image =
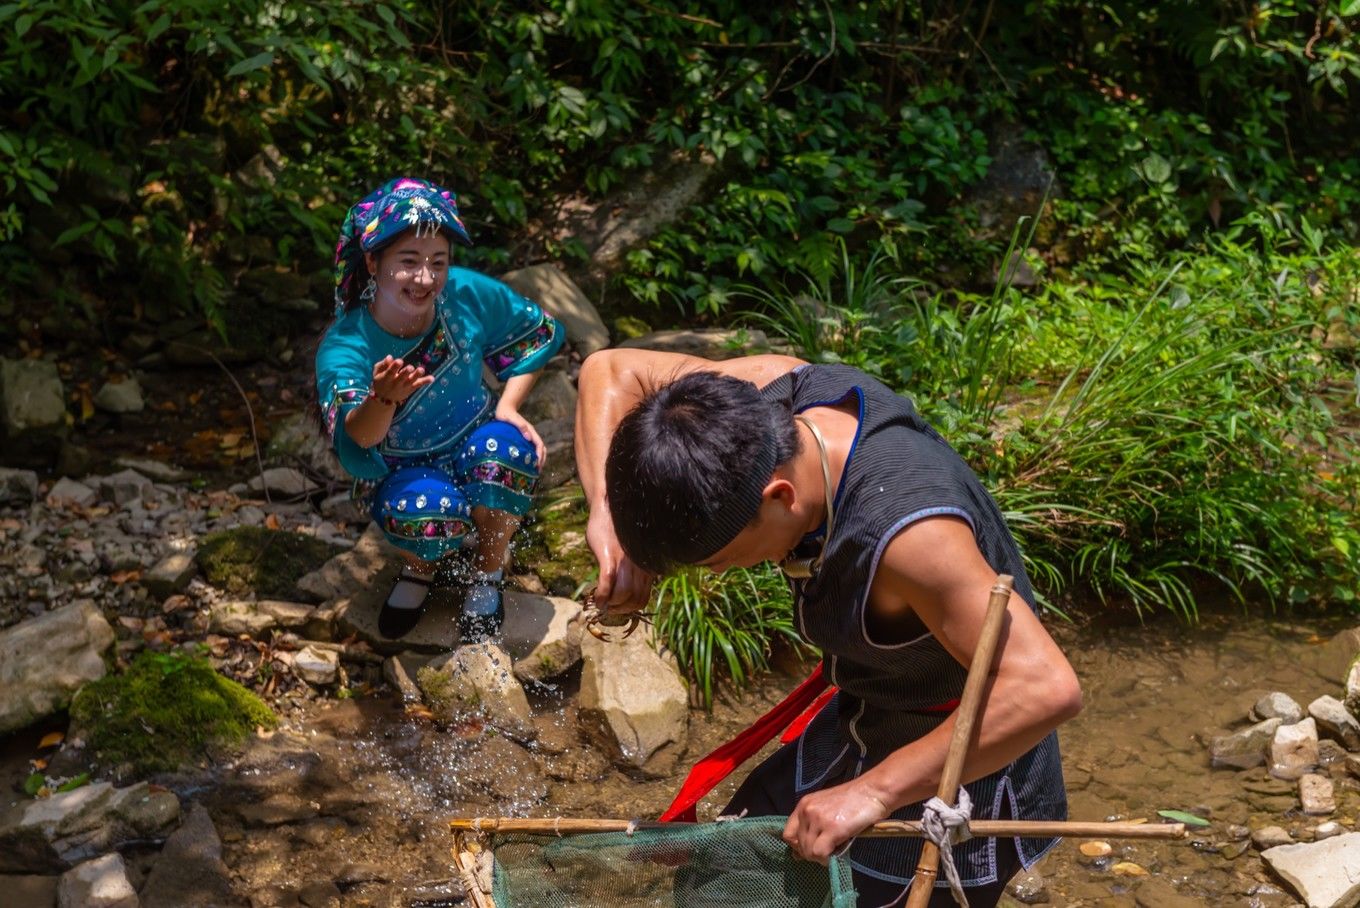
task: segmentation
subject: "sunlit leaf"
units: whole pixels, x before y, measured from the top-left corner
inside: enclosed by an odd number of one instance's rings
[[[1195,827],[1207,827],[1212,824],[1207,820],[1191,813],[1179,810],[1169,809],[1164,809],[1157,812],[1158,816]]]

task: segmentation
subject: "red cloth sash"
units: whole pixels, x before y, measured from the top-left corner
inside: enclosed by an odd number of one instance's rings
[[[820,662],[810,676],[784,699],[745,730],[698,761],[690,771],[671,804],[659,818],[663,822],[697,822],[696,804],[712,789],[783,730],[780,741],[785,744],[796,740],[810,722],[839,690],[828,684],[823,672],[823,666]],[[917,711],[935,714],[952,712],[960,702],[956,699]]]

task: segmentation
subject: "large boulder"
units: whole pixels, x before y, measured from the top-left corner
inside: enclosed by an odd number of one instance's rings
[[[1262,857],[1310,908],[1352,908],[1360,902],[1360,833],[1350,833],[1329,838],[1319,842],[1278,846],[1262,852]]]
[[[586,634],[582,639],[583,665],[578,702],[581,723],[587,734],[604,747],[617,763],[646,774],[668,774],[687,744],[689,699],[687,687],[680,675],[673,656],[654,650],[650,633],[639,632],[609,644]]]
[[[0,733],[20,728],[66,707],[75,693],[83,684],[104,677],[106,670],[103,655],[114,643],[113,630],[95,605],[87,601],[43,614],[0,632]]]
[[[400,563],[400,551],[387,540],[376,525],[370,524],[353,547],[332,557],[316,570],[303,576],[297,583],[298,591],[319,601],[326,601],[339,598],[353,596],[373,587],[380,573],[386,568]]]
[[[428,704],[439,719],[452,722],[479,715],[491,726],[520,741],[531,741],[537,733],[524,689],[514,676],[512,659],[502,648],[492,643],[464,645],[418,670],[417,678]]]
[[[43,800],[21,802],[0,812],[0,873],[28,873],[66,869],[129,842],[159,837],[179,819],[179,799],[170,791],[141,783],[117,790],[108,782],[87,785]]]
[[[505,273],[499,278],[517,292],[533,301],[561,322],[572,345],[584,357],[609,345],[609,334],[595,307],[580,289],[563,271],[551,264],[540,264]]]
[[[323,435],[319,422],[311,409],[291,416],[272,428],[265,455],[269,462],[285,465],[302,466],[339,483],[348,483],[348,477],[335,454],[329,439]]]
[[[506,591],[504,595],[506,615],[503,631],[504,645],[514,660],[514,674],[524,681],[541,681],[563,673],[580,661],[582,632],[579,617],[583,607],[570,599]]]
[[[574,420],[578,396],[576,387],[568,376],[560,370],[554,369],[542,372],[521,409],[522,415],[531,422],[536,424],[544,420],[557,419],[565,419]]]

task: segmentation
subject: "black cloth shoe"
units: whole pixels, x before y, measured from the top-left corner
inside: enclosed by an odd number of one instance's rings
[[[419,622],[426,610],[432,579],[415,574],[404,568],[394,581],[388,599],[381,608],[378,618],[378,631],[385,639],[397,639],[409,633]],[[391,604],[392,592],[403,582],[415,584],[424,588],[424,593],[419,604],[413,607],[396,607]]]

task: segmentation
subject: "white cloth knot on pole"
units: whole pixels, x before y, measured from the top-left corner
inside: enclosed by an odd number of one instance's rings
[[[958,790],[958,803],[954,806],[949,805],[937,796],[926,802],[921,822],[923,832],[928,840],[935,844],[939,852],[939,859],[956,902],[964,908],[968,905],[953,857],[952,846],[968,840],[971,836],[968,826],[972,808],[971,799],[966,789],[961,786]]]

